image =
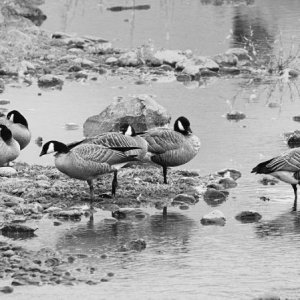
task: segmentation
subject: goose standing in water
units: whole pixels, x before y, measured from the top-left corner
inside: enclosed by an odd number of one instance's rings
[[[162,166],[163,170],[164,183],[167,184],[167,168],[182,165],[193,159],[199,151],[200,147],[200,140],[197,136],[193,135],[190,127],[190,123],[188,119],[182,116],[174,122],[174,130],[167,128],[153,128],[140,135],[147,141],[148,145],[147,153],[145,159],[151,162]]]
[[[10,130],[4,125],[0,124],[0,166],[2,166],[6,165],[11,161],[12,161],[18,157],[20,153],[20,146],[18,142],[13,138],[11,130]]]
[[[82,180],[86,180],[89,186],[90,190],[91,202],[94,198],[94,192],[93,179],[94,179],[106,173],[114,172],[129,162],[135,160],[135,156],[126,154],[124,153],[134,148],[132,147],[115,147],[110,148],[92,144],[80,144],[71,148],[61,142],[55,141],[49,141],[43,145],[40,156],[51,153],[56,152],[55,157],[55,165],[58,170],[72,178]],[[113,184],[112,189],[112,194],[115,194],[115,187]]]
[[[147,150],[147,142],[143,138],[136,134],[134,129],[131,125],[123,123],[120,127],[120,132],[109,132],[97,135],[98,136],[89,137],[81,141],[68,144],[68,147],[71,149],[77,145],[88,144],[92,144],[106,147],[110,148],[113,147],[119,148],[119,147],[127,149],[131,148],[134,150],[127,150],[125,155],[135,157],[135,159],[123,165],[135,164],[139,162],[143,159],[146,154]],[[115,196],[115,191],[118,185],[117,177],[118,169],[113,170],[114,175],[112,183],[112,196]]]
[[[300,184],[300,148],[295,148],[290,150],[289,150],[282,154],[269,160],[263,162],[257,165],[250,173],[273,175],[272,176],[286,183],[291,184],[294,192],[294,198],[293,211],[297,211],[297,184]]]
[[[28,127],[28,123],[26,119],[21,113],[16,110],[11,110],[6,116],[2,116],[0,119],[0,124],[2,124],[6,126],[10,129],[15,140],[20,144],[20,148],[21,150],[25,148],[29,143],[31,139],[31,135],[30,131]]]

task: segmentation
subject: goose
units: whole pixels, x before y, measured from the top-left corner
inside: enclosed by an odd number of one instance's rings
[[[256,167],[254,167],[251,173],[272,175],[274,177],[286,183],[291,184],[294,192],[294,198],[293,211],[297,211],[297,184],[300,184],[300,148],[294,148],[285,152],[280,155],[263,162],[259,163]]]
[[[126,153],[127,156],[134,156],[136,159],[123,166],[134,164],[141,162],[146,154],[148,145],[145,139],[137,135],[132,125],[125,123],[120,125],[120,132],[110,132],[104,133],[91,137],[89,137],[81,141],[68,144],[68,147],[71,148],[80,144],[92,144],[99,145],[107,147],[133,147],[133,150],[128,150]],[[117,168],[114,172],[114,174],[112,186],[117,187],[118,183],[117,178],[118,171]]]
[[[20,144],[20,148],[21,150],[25,148],[29,143],[31,139],[31,135],[30,131],[28,127],[28,123],[26,119],[20,112],[16,110],[12,110],[5,116],[7,117],[3,116],[0,118],[0,124],[2,124],[6,126],[10,129],[15,140]]]
[[[174,123],[174,129],[164,128],[153,128],[141,134],[141,136],[147,141],[148,145],[147,152],[144,160],[161,166],[163,169],[164,184],[167,184],[167,168],[182,165],[193,159],[199,151],[200,147],[200,139],[192,133],[189,120],[185,117],[181,116]]]
[[[11,130],[6,127],[5,125],[1,124],[0,125],[0,154],[1,152],[0,159],[0,166],[3,166],[8,164],[9,162],[14,160],[19,156],[20,152],[20,146],[18,142],[13,138]]]
[[[72,178],[82,180],[86,180],[90,189],[90,197],[92,202],[94,198],[94,194],[93,179],[94,179],[106,173],[114,172],[129,162],[135,160],[135,156],[125,154],[125,152],[133,149],[133,147],[112,147],[110,148],[94,144],[81,144],[74,146],[71,148],[59,141],[51,140],[44,144],[41,151],[40,156],[55,152],[55,165],[58,170]],[[112,194],[115,196],[116,184],[113,180],[112,189]]]

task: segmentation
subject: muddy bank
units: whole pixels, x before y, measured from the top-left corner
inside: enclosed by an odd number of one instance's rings
[[[20,285],[31,285],[58,284],[71,285],[81,282],[88,284],[98,284],[112,278],[113,273],[96,280],[91,280],[90,275],[85,275],[76,269],[76,263],[78,259],[87,257],[85,253],[78,253],[74,255],[63,255],[54,249],[46,247],[37,251],[29,251],[15,244],[19,240],[33,239],[39,235],[38,226],[32,227],[32,221],[42,224],[46,220],[53,222],[53,231],[65,222],[77,222],[82,218],[91,218],[92,214],[89,208],[89,198],[88,187],[85,182],[72,179],[59,172],[54,167],[30,166],[26,164],[17,163],[14,167],[18,173],[12,173],[10,177],[6,176],[0,177],[2,188],[0,199],[0,219],[1,223],[0,248],[0,262],[1,268],[0,277],[3,281],[0,291],[7,293],[13,292],[13,289]],[[94,212],[105,210],[111,212],[111,216],[102,220],[111,226],[125,219],[136,221],[148,217],[142,209],[150,205],[162,211],[163,207],[175,206],[182,210],[193,209],[194,204],[203,200],[205,195],[205,201],[212,206],[218,205],[213,201],[217,196],[210,195],[213,189],[223,190],[224,195],[229,195],[227,189],[233,186],[227,183],[239,179],[239,172],[232,170],[224,171],[204,177],[200,177],[197,171],[175,170],[170,170],[169,175],[170,182],[168,185],[162,184],[162,174],[159,168],[144,168],[137,166],[122,170],[119,175],[119,185],[116,198],[111,198],[109,194],[111,187],[111,174],[103,175],[95,185],[96,199],[94,203]],[[115,251],[122,253],[141,251],[146,248],[147,240],[132,239]],[[76,270],[77,278],[69,269]],[[103,254],[103,259],[107,258],[107,254]],[[7,169],[4,175],[8,175]]]

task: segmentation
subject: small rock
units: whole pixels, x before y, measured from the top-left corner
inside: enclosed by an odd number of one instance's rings
[[[187,59],[185,55],[181,54],[179,50],[160,50],[162,51],[157,51],[154,55],[155,58],[158,59],[164,63],[173,66],[174,68],[176,64],[181,61]]]
[[[129,250],[141,251],[145,249],[146,247],[146,242],[142,239],[136,239],[138,240],[133,240],[129,242],[128,247]]]
[[[115,224],[119,221],[115,218],[113,217],[109,218],[106,218],[103,220],[105,224]]]
[[[65,129],[68,130],[78,130],[79,129],[79,125],[75,123],[69,123],[65,124]]]
[[[183,204],[179,206],[179,209],[184,210],[188,210],[189,208],[190,207],[186,204]]]
[[[61,218],[59,217],[64,218],[68,218],[72,219],[72,218],[76,219],[81,217],[83,214],[84,213],[80,210],[76,210],[75,209],[71,210],[65,210],[57,211],[53,212],[53,215],[56,217]]]
[[[225,169],[218,171],[217,174],[223,177],[229,177],[233,179],[233,180],[237,180],[238,179],[242,176],[241,172],[237,171],[239,170],[231,169]]]
[[[255,222],[259,221],[262,217],[258,212],[252,211],[244,211],[240,213],[235,217],[235,218],[243,223],[248,223]]]
[[[187,194],[178,194],[178,196],[177,194],[173,200],[173,204],[175,202],[183,203],[181,202],[188,204],[195,204],[196,202],[196,200],[194,196]]]
[[[122,67],[135,67],[139,66],[143,64],[143,62],[138,56],[136,52],[132,51],[125,53],[120,56],[118,60],[118,65]]]
[[[8,286],[3,286],[5,287],[0,287],[0,292],[7,294],[12,293],[14,289],[12,287]]]
[[[265,177],[263,178],[259,181],[259,182],[264,185],[274,185],[278,183],[279,182],[278,180],[274,178]]]
[[[201,222],[202,225],[218,225],[223,226],[225,225],[226,219],[224,215],[221,211],[217,210],[215,210],[202,217]]]
[[[224,178],[220,179],[218,183],[222,185],[225,188],[223,189],[233,188],[237,186],[237,182],[231,178]]]
[[[246,115],[244,113],[237,111],[232,111],[226,114],[226,118],[229,120],[233,120],[238,121],[246,118]]]
[[[3,177],[9,177],[13,176],[17,174],[17,172],[14,168],[10,167],[0,167],[0,176]]]
[[[211,206],[215,206],[219,205],[225,201],[226,201],[227,196],[221,191],[216,190],[214,189],[208,188],[205,192],[203,196],[204,201]]]
[[[53,87],[61,88],[63,84],[64,83],[62,79],[57,76],[49,74],[45,74],[47,75],[42,75],[38,80],[38,86],[46,88]]]
[[[228,49],[225,53],[227,55],[234,55],[240,60],[252,60],[252,59],[247,50],[243,48],[230,48],[232,49]]]
[[[16,253],[12,250],[9,250],[2,252],[2,255],[5,257],[10,257],[14,255]]]
[[[115,57],[108,57],[105,61],[106,64],[116,64],[118,61],[119,60]]]

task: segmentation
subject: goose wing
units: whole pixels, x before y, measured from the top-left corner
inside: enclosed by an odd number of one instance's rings
[[[80,144],[75,148],[71,151],[75,154],[74,155],[78,156],[83,160],[98,163],[105,163],[110,165],[114,165],[134,160],[132,156],[129,156],[124,153],[120,151],[113,150],[99,145],[89,144]]]
[[[157,130],[151,130],[142,135],[141,135],[148,143],[148,151],[152,153],[158,154],[162,154],[166,152],[171,150],[175,150],[179,148],[185,143],[185,139],[183,135],[172,130],[168,129],[161,129]]]
[[[101,145],[107,147],[125,147],[136,146],[136,143],[135,143],[133,138],[129,137],[117,132],[109,132],[90,137],[86,138],[86,139],[68,144],[68,148],[73,148],[80,144],[90,144]]]
[[[299,148],[295,148],[293,149],[288,151],[270,161],[267,166],[272,172],[279,171],[283,171],[296,172],[300,170],[300,150]]]

